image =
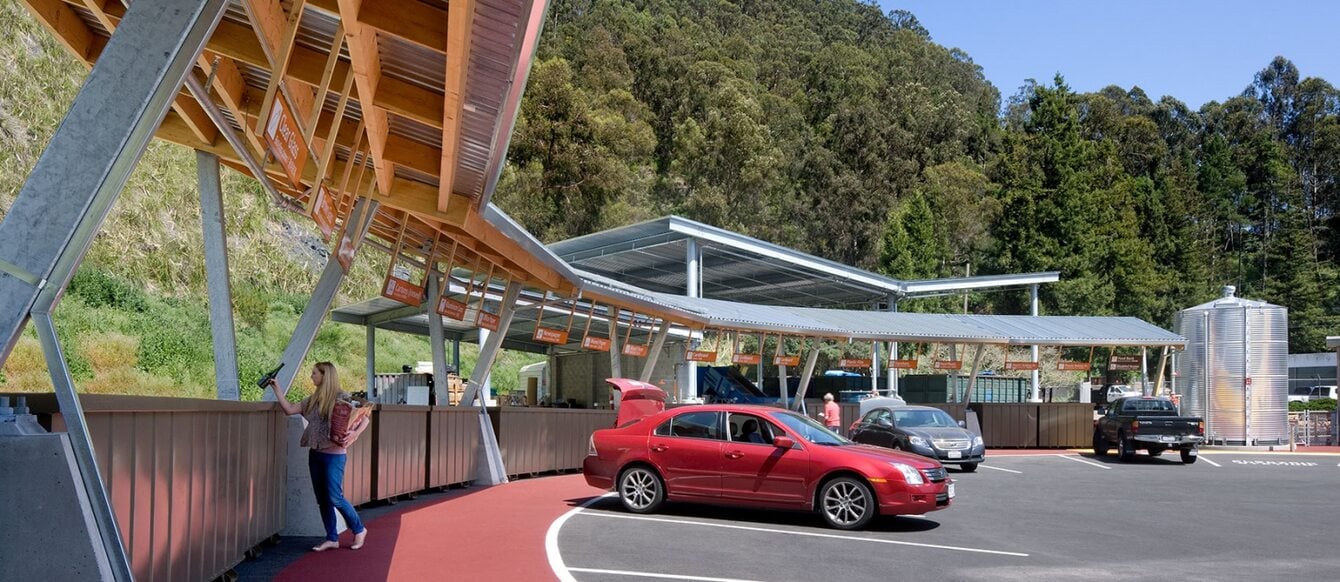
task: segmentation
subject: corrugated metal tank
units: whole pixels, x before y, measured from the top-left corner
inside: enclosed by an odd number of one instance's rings
[[[1183,413],[1203,417],[1206,421],[1206,437],[1213,443],[1251,445],[1281,444],[1287,442],[1287,393],[1288,315],[1285,307],[1234,297],[1235,287],[1226,286],[1220,299],[1178,312],[1174,319],[1175,331],[1189,340],[1186,351],[1178,363],[1177,393],[1181,396]]]

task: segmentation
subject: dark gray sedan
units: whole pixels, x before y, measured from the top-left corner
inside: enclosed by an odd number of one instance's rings
[[[849,429],[849,438],[855,442],[903,450],[939,460],[943,464],[955,464],[965,471],[974,471],[985,458],[985,447],[981,436],[963,427],[961,421],[957,422],[943,410],[925,406],[901,405],[876,408],[867,413]]]

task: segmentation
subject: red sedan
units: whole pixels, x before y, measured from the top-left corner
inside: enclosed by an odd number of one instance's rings
[[[656,511],[667,500],[769,508],[817,511],[830,526],[841,529],[861,528],[878,515],[921,514],[949,507],[955,490],[942,465],[935,460],[882,448],[855,444],[802,415],[777,408],[741,405],[709,405],[682,407],[630,419],[621,417],[621,426],[594,432],[583,467],[587,483],[598,488],[616,490],[625,508],[638,514]]]

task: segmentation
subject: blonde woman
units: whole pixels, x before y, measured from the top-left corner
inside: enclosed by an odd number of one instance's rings
[[[354,508],[343,496],[342,487],[348,446],[369,424],[366,417],[350,428],[346,437],[339,441],[332,440],[330,421],[332,411],[337,400],[350,398],[348,394],[341,391],[336,369],[331,362],[319,362],[313,367],[310,378],[315,389],[312,395],[298,404],[289,403],[280,392],[277,380],[271,380],[270,385],[282,410],[288,415],[301,415],[308,421],[299,445],[309,448],[309,468],[314,491],[326,532],[326,540],[311,549],[318,552],[340,547],[336,527],[336,510],[343,516],[348,527],[355,535],[350,549],[359,550],[366,541],[367,531]]]

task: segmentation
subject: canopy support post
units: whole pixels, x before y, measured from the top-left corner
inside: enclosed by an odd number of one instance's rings
[[[800,379],[800,383],[793,406],[793,410],[803,410],[804,406],[804,401],[814,370],[816,366],[819,353],[819,343],[817,339],[811,348],[807,358],[805,366]]]
[[[239,377],[236,356],[236,344],[228,261],[226,225],[222,199],[219,158],[212,154],[196,150],[197,175],[201,200],[201,214],[209,303],[209,313],[215,369],[217,399],[236,401],[240,399]]]
[[[365,385],[365,389],[368,399],[375,401],[377,396],[376,392],[375,377],[375,362],[376,346],[375,342],[376,328],[375,324],[370,323],[365,323],[366,337],[366,365],[365,372],[366,376]]]
[[[621,366],[621,348],[618,337],[618,326],[619,308],[611,306],[607,310],[609,315],[608,320],[608,331],[610,344],[609,353],[610,359],[611,377],[616,378],[623,378]]]
[[[507,482],[507,476],[496,434],[493,429],[482,390],[488,381],[492,366],[497,356],[514,315],[516,303],[521,291],[521,283],[512,280],[507,286],[500,301],[498,331],[489,334],[481,347],[477,362],[460,403],[461,406],[472,406],[477,398],[479,403],[478,407],[481,439],[480,444],[480,462],[476,480],[489,486]]]
[[[1157,371],[1153,395],[1158,396],[1162,396],[1164,392],[1163,387],[1163,381],[1170,350],[1168,346],[1163,346]]]
[[[966,392],[962,401],[965,404],[970,403],[972,394],[979,371],[984,351],[987,346],[984,344],[978,344],[974,357],[971,370],[971,374],[968,380]]]
[[[445,405],[445,401],[438,396],[445,394],[449,394],[446,369],[446,348],[442,321],[442,317],[436,310],[435,305],[429,305],[426,311],[428,322],[432,363],[433,367],[432,371],[433,383],[431,401],[438,405]],[[432,270],[433,266],[429,265],[430,270],[427,279],[427,297],[431,299],[439,297],[439,287],[450,285],[443,275],[440,279],[436,272]]]
[[[668,337],[670,330],[670,326],[669,322],[663,320],[661,329],[658,332],[650,348],[650,352],[644,364],[639,379],[642,382],[649,382],[653,373],[660,354]]]
[[[1031,385],[1029,402],[1040,402],[1040,370],[1035,368],[1031,373]],[[1039,316],[1039,285],[1035,283],[1030,286],[1030,293],[1031,315],[1035,317]],[[1030,350],[1031,354],[1031,362],[1038,363],[1040,354],[1038,345],[1032,345]]]

